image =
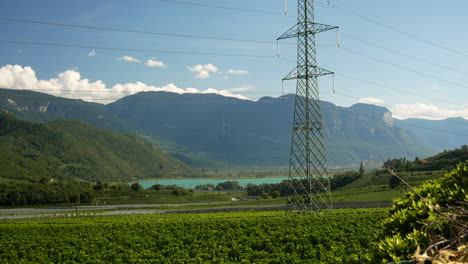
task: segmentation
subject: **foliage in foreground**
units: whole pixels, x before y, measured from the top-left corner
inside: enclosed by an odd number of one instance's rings
[[[382,260],[384,264],[390,261],[399,261],[411,258],[418,246],[423,249],[432,248],[436,249],[444,247],[455,248],[466,243],[466,237],[468,218],[466,212],[468,209],[468,162],[459,165],[457,169],[441,178],[437,180],[430,180],[417,189],[418,194],[412,192],[407,194],[405,198],[396,200],[394,205],[390,211],[390,216],[384,221],[377,252],[375,256],[376,260]]]
[[[208,263],[367,263],[367,256],[371,253],[370,242],[379,223],[386,213],[385,209],[335,210],[331,212],[308,215],[286,214],[282,212],[261,212],[154,215],[42,220],[8,221],[0,222],[0,262],[18,263],[21,259],[25,263]]]

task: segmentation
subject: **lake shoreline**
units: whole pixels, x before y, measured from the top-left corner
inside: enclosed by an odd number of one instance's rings
[[[146,178],[135,181],[136,182],[151,180],[202,180],[222,180],[227,179],[225,180],[245,179],[254,179],[275,178],[282,178],[289,177],[286,175],[278,175],[274,176],[256,177],[241,176],[237,177],[236,176],[216,177],[209,176],[205,177],[178,177],[158,178]]]
[[[282,176],[284,177],[276,177],[238,178],[216,178],[212,179],[208,178],[184,178],[178,179],[174,178],[166,179],[168,178],[158,179],[153,179],[151,180],[147,179],[138,181],[144,188],[148,188],[156,184],[165,185],[176,185],[180,187],[190,189],[194,189],[198,185],[203,185],[212,184],[215,186],[221,182],[232,181],[237,181],[241,186],[245,187],[249,184],[254,184],[258,185],[265,184],[272,184],[279,183],[285,180],[287,180],[290,178]]]

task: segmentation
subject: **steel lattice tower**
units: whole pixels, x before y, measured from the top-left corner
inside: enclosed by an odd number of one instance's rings
[[[289,174],[289,181],[294,193],[289,197],[287,208],[294,211],[311,212],[322,209],[331,208],[331,193],[326,164],[327,162],[324,130],[319,99],[318,77],[334,73],[316,66],[316,34],[322,32],[339,28],[334,26],[315,23],[314,0],[298,0],[298,23],[280,37],[277,41],[288,38],[297,38],[297,67],[286,76],[282,81],[297,79],[294,117],[292,133]]]

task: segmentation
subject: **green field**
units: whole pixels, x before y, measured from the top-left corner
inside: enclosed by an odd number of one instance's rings
[[[151,191],[136,193],[129,193],[132,195],[116,196],[97,197],[97,199],[108,204],[178,204],[206,202],[227,202],[231,201],[231,196],[226,193],[210,192],[189,192],[183,195],[177,195],[173,194],[171,190],[162,190],[160,191]]]
[[[335,263],[366,263],[368,254],[372,253],[370,244],[381,220],[386,216],[386,209],[347,209],[307,215],[279,212],[258,212],[195,214],[177,214],[104,217],[82,217],[67,219],[17,220],[0,222],[0,263]]]

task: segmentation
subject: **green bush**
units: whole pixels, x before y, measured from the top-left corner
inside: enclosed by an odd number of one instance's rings
[[[435,237],[443,237],[449,239],[453,238],[453,227],[447,217],[447,215],[453,215],[457,207],[464,207],[466,210],[468,206],[468,162],[457,165],[458,168],[440,179],[428,181],[416,190],[419,194],[413,193],[407,193],[405,198],[397,199],[390,211],[390,216],[382,223],[382,230],[378,237],[379,241],[376,246],[375,262],[381,262],[386,263],[390,261],[398,261],[409,259],[418,246],[422,249],[427,248]],[[468,219],[461,219],[467,223]]]

